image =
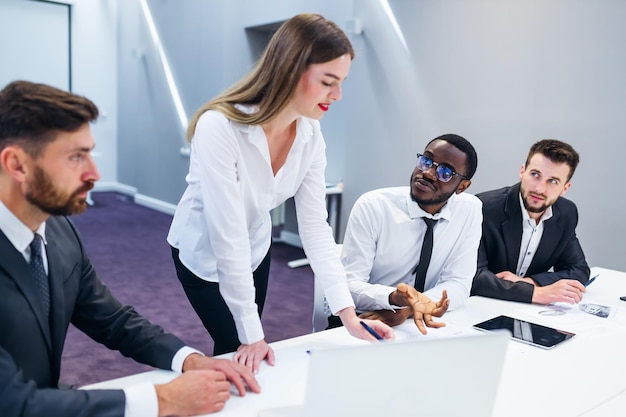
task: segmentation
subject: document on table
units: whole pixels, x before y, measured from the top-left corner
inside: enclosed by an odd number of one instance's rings
[[[604,334],[615,331],[623,331],[623,326],[626,325],[626,315],[623,310],[616,307],[609,306],[587,302],[582,302],[577,304],[559,303],[561,302],[547,305],[530,305],[519,312],[529,317],[533,321],[563,330],[579,334],[593,335],[600,334]]]
[[[479,334],[483,333],[471,327],[463,326],[459,326],[448,323],[447,322],[445,327],[435,328],[426,327],[427,334],[423,336],[411,318],[401,325],[394,327],[396,338],[396,340],[404,340],[420,338],[426,339],[455,337],[463,335]]]

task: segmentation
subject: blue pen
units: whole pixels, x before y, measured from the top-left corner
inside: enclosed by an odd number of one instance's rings
[[[598,274],[594,276],[587,281],[584,285],[586,287],[587,287],[600,275]]]
[[[373,336],[377,339],[380,340],[384,340],[383,337],[382,337],[375,331],[363,321],[360,321],[360,324]]]

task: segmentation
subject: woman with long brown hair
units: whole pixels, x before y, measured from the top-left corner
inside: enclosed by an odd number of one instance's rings
[[[333,102],[341,99],[343,82],[348,74],[354,54],[350,41],[342,30],[332,22],[317,14],[300,14],[286,21],[275,33],[255,68],[244,79],[200,108],[190,123],[188,138],[191,142],[190,169],[186,178],[188,186],[177,208],[168,237],[178,276],[192,305],[215,342],[214,355],[238,350],[233,359],[256,372],[262,359],[274,364],[274,353],[265,341],[260,319],[268,284],[271,238],[270,211],[292,196],[295,200],[299,232],[307,256],[323,288],[332,311],[337,314],[351,335],[365,339],[373,338],[359,323],[330,227],[326,221],[325,190],[326,146],[318,123]],[[378,321],[368,321],[369,325],[385,338],[393,338],[392,329]]]

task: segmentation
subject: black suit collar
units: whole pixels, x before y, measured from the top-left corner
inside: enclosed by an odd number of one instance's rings
[[[522,224],[522,215],[519,201],[520,185],[519,183],[510,188],[507,194],[504,209],[508,219],[504,221],[502,225],[504,239],[506,247],[507,259],[507,265],[517,265],[519,258],[521,243],[521,239],[523,231]]]
[[[39,329],[43,334],[47,344],[50,354],[52,353],[52,347],[50,326],[45,317],[39,291],[33,279],[29,279],[31,275],[30,267],[22,255],[10,242],[4,233],[0,230],[0,252],[6,261],[0,263],[0,269],[3,269],[6,275],[15,282],[16,285],[22,293],[30,306],[39,324]]]
[[[65,296],[63,283],[71,274],[74,262],[68,265],[68,261],[73,258],[64,252],[63,239],[59,234],[53,217],[52,221],[48,220],[46,232],[48,243],[46,247],[48,263],[51,305],[50,320],[50,326],[52,337],[52,348],[54,353],[54,357],[61,357],[63,347],[67,330],[64,325],[65,319]],[[54,377],[58,380],[61,370],[57,368],[58,363],[55,362]],[[63,218],[58,219],[62,221],[67,221]]]
[[[535,273],[535,265],[544,265],[549,263],[563,235],[564,230],[560,220],[561,214],[558,205],[560,196],[552,207],[552,217],[548,220],[544,222],[544,226],[542,237],[532,261],[528,269],[528,273]],[[545,272],[540,267],[537,272]]]

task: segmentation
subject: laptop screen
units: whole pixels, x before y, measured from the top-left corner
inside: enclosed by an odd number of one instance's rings
[[[509,337],[506,333],[488,333],[438,339],[422,339],[316,350],[311,351],[304,402],[302,406],[263,411],[259,416],[266,417],[290,416],[295,417],[344,416],[375,417],[399,415],[424,416],[470,416],[483,417],[491,415],[496,396]]]

